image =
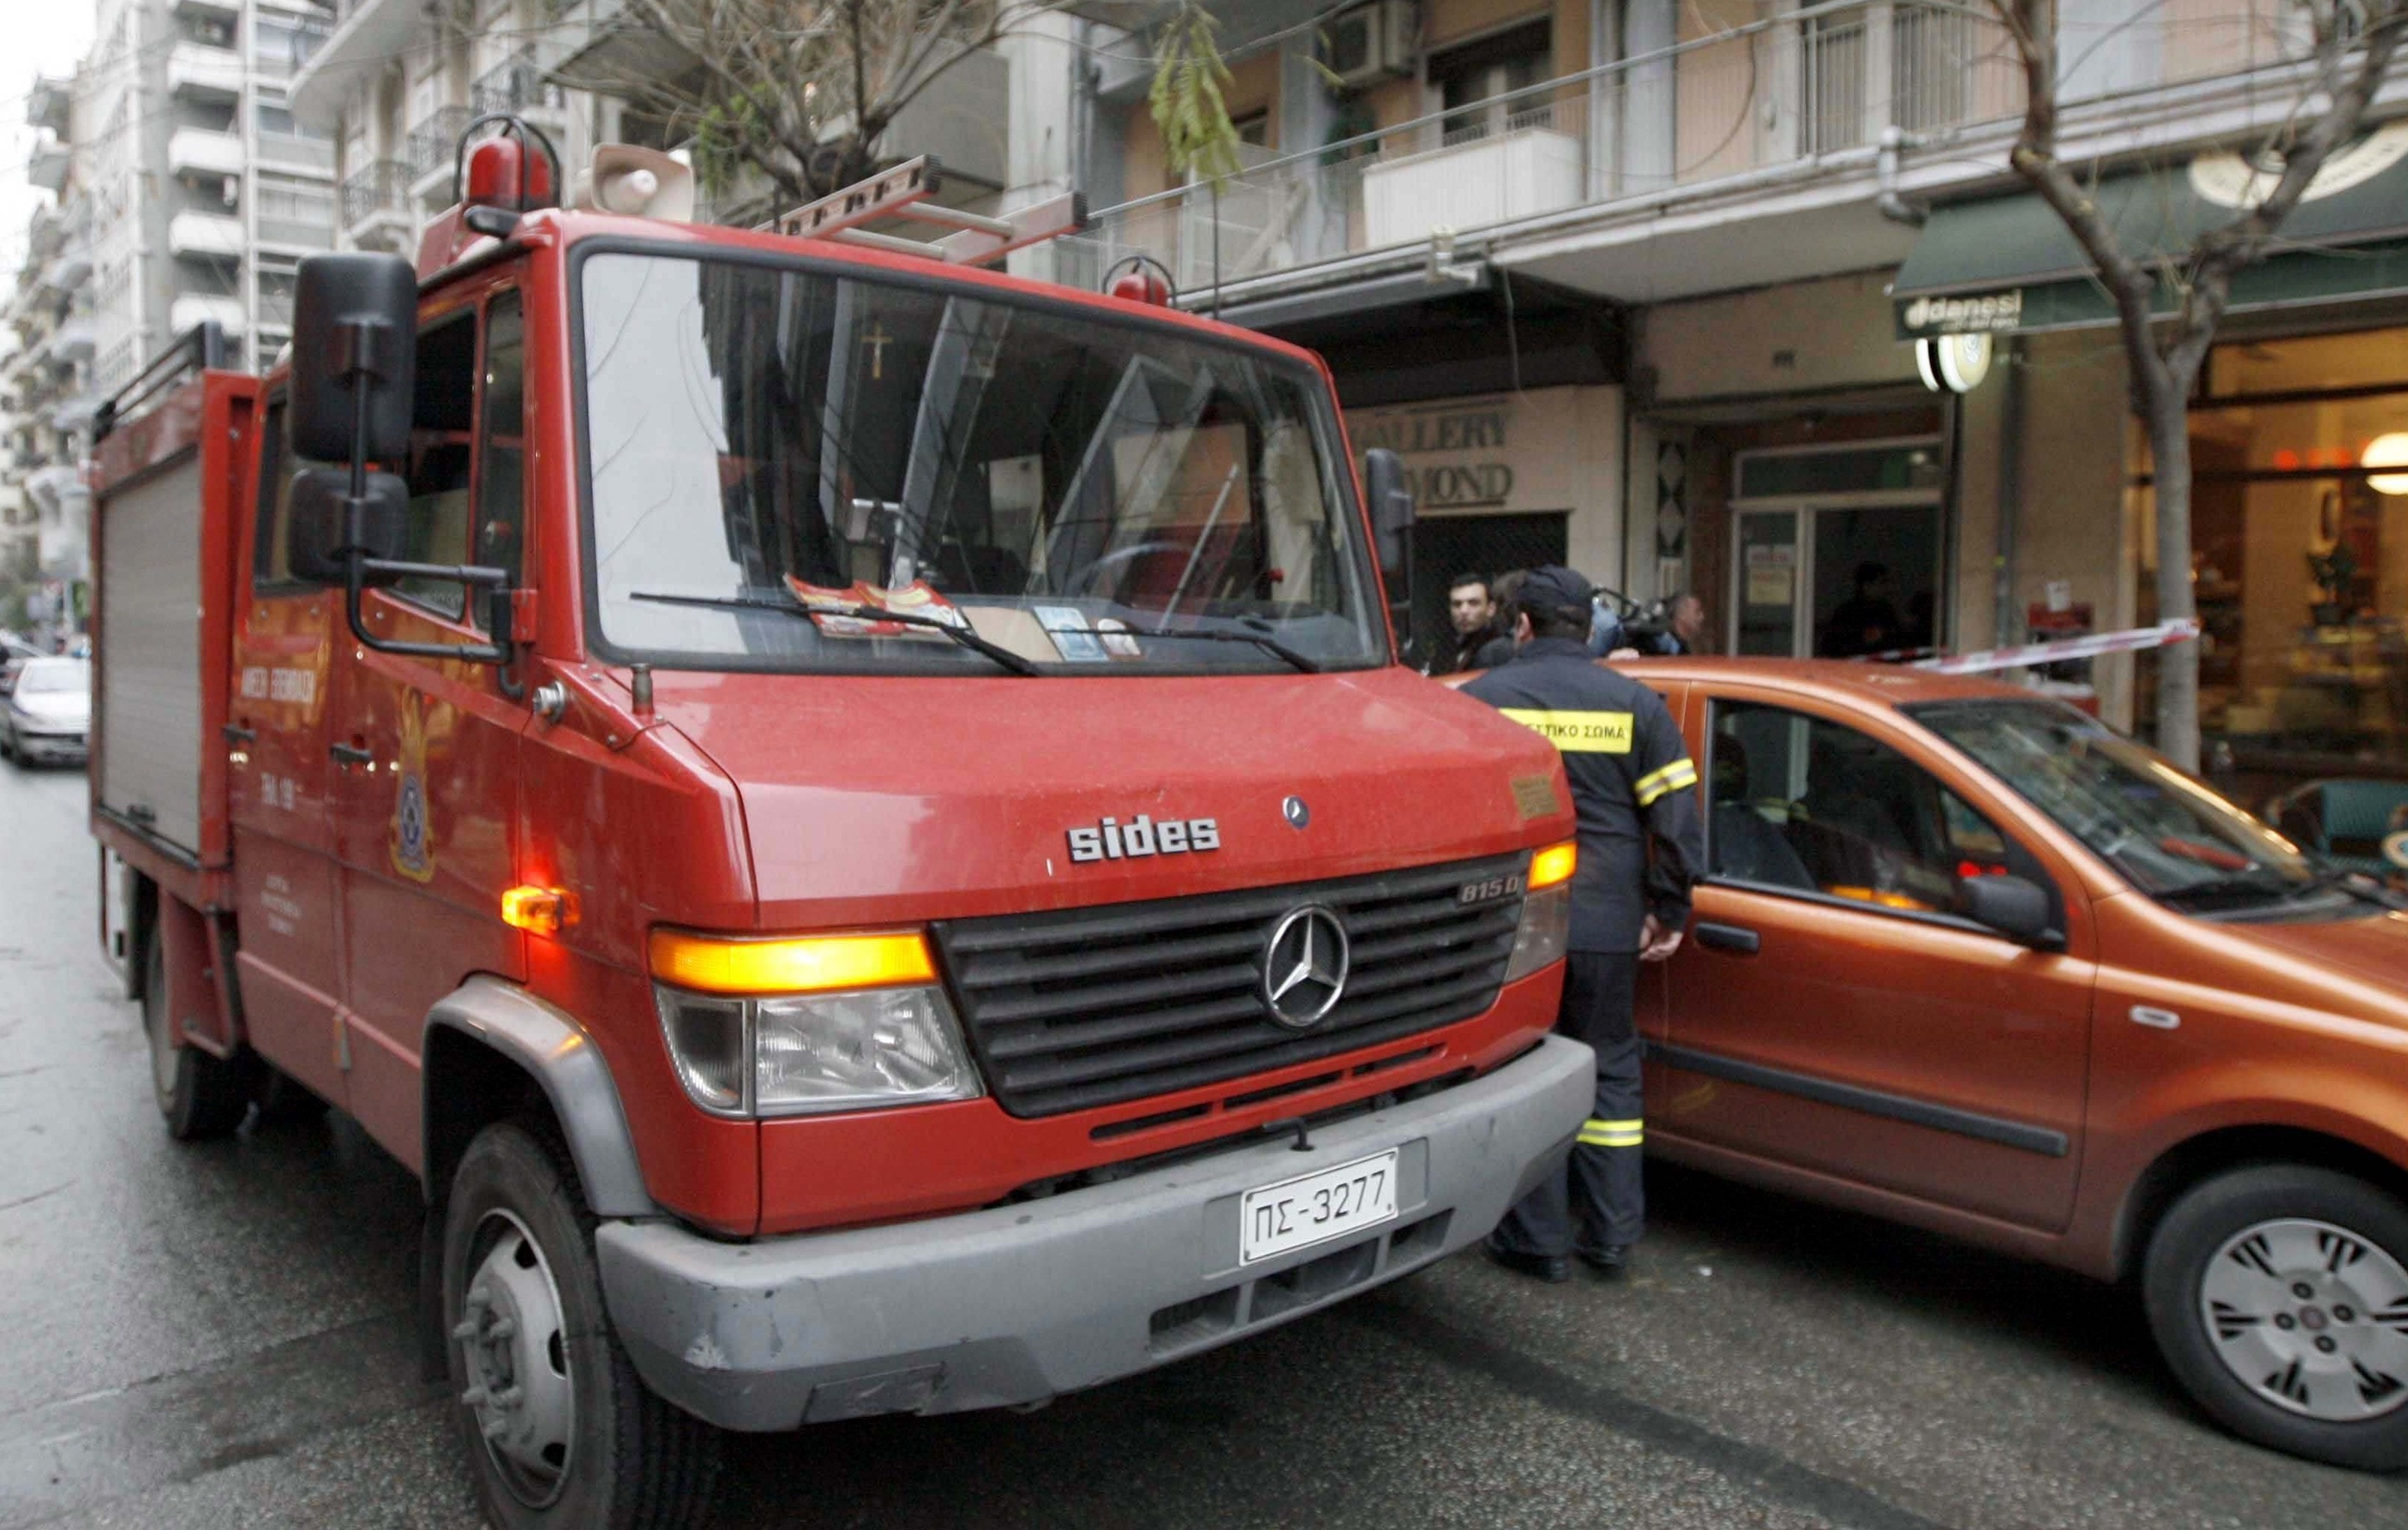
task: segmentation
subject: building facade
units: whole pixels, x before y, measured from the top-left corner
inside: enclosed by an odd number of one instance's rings
[[[1934,644],[1963,648],[2155,618],[2148,476],[2114,328],[2007,162],[2024,103],[2013,46],[1978,10],[1902,0],[1374,0],[1307,29],[1270,0],[1216,4],[1244,168],[1218,186],[1170,174],[1146,105],[1144,12],[1101,0],[1085,6],[1082,165],[1098,214],[1082,256],[1096,271],[1132,252],[1164,260],[1188,305],[1300,340],[1328,357],[1360,444],[1397,444],[1422,485],[1421,617],[1434,625],[1446,575],[1560,556],[1640,599],[1687,588],[1706,599],[1721,648],[1798,656]],[[2371,471],[2368,454],[2408,449],[2399,206],[2408,76],[2396,69],[2303,228],[2325,253],[2252,279],[2215,354],[2196,419],[2198,591],[2208,627],[2207,729],[2246,789],[2348,763],[2408,774],[2407,532],[2404,474]],[[2250,173],[2232,152],[2299,108],[2303,77],[2295,8],[2275,0],[2060,0],[2062,142],[2068,159],[2129,182],[2128,238],[2160,246],[2246,199]],[[1988,376],[1963,395],[1925,384],[1914,340],[1960,330],[1990,336]],[[2152,661],[2104,659],[2079,676],[2115,722],[2147,724]]]

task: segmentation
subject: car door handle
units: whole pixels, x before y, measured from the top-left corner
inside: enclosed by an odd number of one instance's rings
[[[330,757],[339,764],[347,765],[367,763],[373,760],[375,757],[373,750],[337,742],[329,746]]]
[[[228,743],[248,743],[257,741],[257,732],[255,729],[232,723],[222,726],[222,735]]]
[[[1710,922],[1699,922],[1695,928],[1696,938],[1701,945],[1741,954],[1755,955],[1760,950],[1760,937],[1757,931],[1743,927]]]

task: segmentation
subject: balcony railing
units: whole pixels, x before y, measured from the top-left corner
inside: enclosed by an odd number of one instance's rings
[[[407,163],[392,160],[377,160],[369,163],[344,179],[339,187],[339,213],[343,229],[351,232],[380,213],[406,218],[411,172]]]
[[[566,97],[561,86],[547,78],[531,48],[523,48],[477,79],[471,86],[471,107],[477,114],[499,111],[520,112],[534,109],[564,109]]]
[[[1087,235],[1069,242],[1072,280],[1093,279],[1121,255],[1142,252],[1164,261],[1183,288],[1238,281],[1379,248],[1420,242],[1440,228],[1466,230],[1616,199],[1658,196],[1783,166],[1872,152],[1889,124],[1927,136],[2013,116],[2022,109],[2021,74],[2010,39],[1997,23],[1957,6],[1911,0],[1839,0],[1374,131],[1322,149],[1264,160],[1214,186],[1183,185],[1104,210]]]
[[[423,178],[438,167],[449,169],[454,166],[458,139],[475,114],[466,106],[446,106],[412,127],[406,139],[407,163],[412,179]]]
[[[330,174],[334,167],[334,144],[330,139],[264,130],[260,130],[256,138],[258,154],[262,162],[312,171],[321,175]]]

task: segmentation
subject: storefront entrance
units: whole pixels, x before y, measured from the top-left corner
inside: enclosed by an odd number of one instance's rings
[[[1841,657],[1929,646],[1938,642],[1943,550],[1938,443],[1918,439],[1740,454],[1735,460],[1734,532],[1727,639],[1732,652],[1750,656]]]

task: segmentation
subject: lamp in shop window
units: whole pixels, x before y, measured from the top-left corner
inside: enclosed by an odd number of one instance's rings
[[[2370,470],[2367,484],[2376,492],[2390,496],[2408,496],[2408,432],[2390,432],[2376,437],[2366,445],[2360,456],[2360,466]],[[2384,469],[2401,469],[2388,472],[2372,470]]]

